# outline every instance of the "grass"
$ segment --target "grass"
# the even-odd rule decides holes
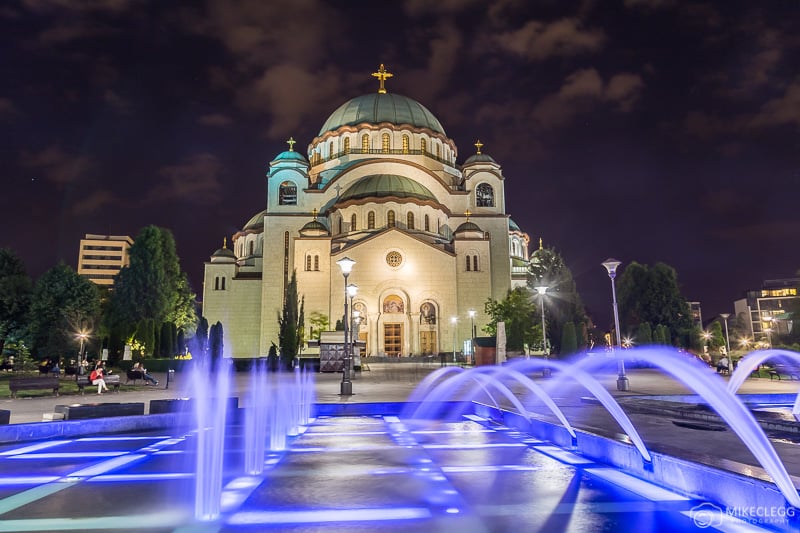
[[[0,398],[10,398],[9,382],[12,378],[17,377],[36,378],[40,376],[38,370],[31,372],[10,372],[6,371],[0,372]],[[80,395],[79,390],[74,375],[67,376],[62,374],[59,379],[59,396]],[[22,390],[17,393],[17,398],[24,398],[53,397],[52,390]],[[121,376],[122,380],[119,392],[144,390],[148,387],[143,384],[139,385],[125,384],[125,377],[123,373]]]

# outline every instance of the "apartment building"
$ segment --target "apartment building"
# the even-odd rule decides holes
[[[133,242],[132,238],[128,236],[86,234],[84,239],[80,241],[77,272],[100,286],[113,286],[114,277],[121,269],[129,264],[129,249]]]

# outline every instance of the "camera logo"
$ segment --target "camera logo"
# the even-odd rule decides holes
[[[722,516],[724,513],[722,509],[716,505],[706,502],[691,508],[690,514],[696,526],[700,528],[717,527],[722,525]]]

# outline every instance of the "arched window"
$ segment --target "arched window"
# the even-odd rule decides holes
[[[407,229],[411,229],[411,230],[415,229],[414,224],[414,216],[413,212],[408,212],[407,215]]]
[[[487,183],[480,183],[476,188],[476,205],[479,207],[494,207],[494,197],[493,188]]]
[[[396,226],[395,217],[395,213],[393,210],[389,210],[387,214],[387,226],[390,227],[394,227]]]
[[[309,255],[306,255],[305,268],[306,271],[310,271],[312,268],[312,258],[311,254],[307,254]]]
[[[436,154],[437,158],[441,158],[441,147],[438,143],[436,146]]]
[[[226,282],[226,278],[224,277],[222,277],[221,280],[221,290],[223,290],[223,292],[226,288],[225,286]]]
[[[320,270],[319,265],[319,255],[315,255],[314,258],[314,271],[318,271]]]
[[[329,159],[333,157],[334,151],[334,146],[333,141],[330,141],[328,144],[328,157]]]
[[[390,137],[388,133],[383,133],[381,137],[381,151],[384,153],[388,153],[390,148]]]
[[[473,258],[473,271],[479,271],[478,262],[478,255],[474,255]]]
[[[367,229],[375,229],[375,212],[371,210],[368,214],[368,225]]]
[[[466,270],[468,273],[471,269],[471,258],[468,254],[466,257]]]
[[[363,153],[368,153],[370,148],[369,134],[363,134],[361,138],[361,148]]]
[[[254,241],[250,241],[249,246],[249,254],[251,257],[254,253],[254,246],[255,242]]]
[[[280,185],[279,190],[279,205],[297,205],[297,186],[293,182],[289,181],[285,181]]]
[[[427,232],[431,231],[430,230],[429,216],[426,214],[424,217],[424,230]]]
[[[343,217],[339,216],[338,219],[337,227],[338,231],[337,233],[339,234],[343,233]]]
[[[405,155],[409,153],[409,136],[404,134],[402,137],[402,151]]]
[[[220,286],[220,279],[217,275],[217,277],[215,277],[214,288],[214,290],[219,290]]]
[[[351,217],[350,227],[350,231],[356,231],[357,229],[357,221],[356,214],[352,214]]]
[[[427,142],[425,138],[421,138],[420,141],[420,148],[423,153],[426,153],[427,151]]]
[[[349,137],[345,137],[344,140],[344,152],[345,154],[349,154],[350,152],[350,139]]]

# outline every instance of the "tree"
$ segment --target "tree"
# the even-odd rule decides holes
[[[100,305],[98,287],[62,263],[43,273],[35,286],[30,304],[29,334],[33,353],[38,357],[61,357],[77,353],[78,347],[77,334],[82,331],[88,333],[92,332],[99,317]]]
[[[646,345],[653,344],[653,338],[651,324],[648,322],[644,322],[639,325],[636,336],[636,344],[642,346]]]
[[[193,358],[200,360],[203,360],[207,354],[209,333],[209,327],[207,319],[201,316],[199,319],[194,336],[189,341],[188,346]]]
[[[320,340],[321,332],[327,330],[329,326],[329,321],[328,316],[315,311],[310,314],[309,320],[311,328],[310,333],[310,338]]]
[[[222,324],[219,321],[212,325],[209,334],[209,355],[211,360],[212,368],[217,368],[223,358],[224,352],[224,333]]]
[[[19,338],[27,322],[26,317],[29,308],[32,288],[32,282],[26,272],[22,261],[12,250],[5,248],[0,248],[0,353],[1,355],[7,338]]]
[[[669,327],[659,323],[656,327],[654,338],[657,338],[660,345],[672,346],[672,338]]]
[[[547,333],[547,337],[557,353],[563,353],[560,343],[563,337],[562,330],[567,323],[573,323],[574,331],[584,331],[584,325],[588,325],[588,320],[574,281],[571,271],[566,265],[561,255],[553,248],[540,248],[531,255],[530,267],[527,284],[529,289],[533,290],[536,286],[546,286],[547,290],[544,299]],[[579,346],[586,346],[586,340],[582,334]]]
[[[280,356],[284,368],[291,368],[295,358],[299,355],[303,340],[304,326],[304,298],[298,299],[296,274],[293,270],[291,279],[288,285],[282,314],[278,316]]]
[[[633,262],[625,267],[618,279],[617,288],[617,297],[619,308],[621,327],[635,329],[643,322],[662,325],[669,330],[669,338],[665,340],[665,344],[671,344],[671,339],[681,339],[681,344],[687,347],[690,343],[692,321],[688,302],[680,293],[676,272],[673,268],[663,263],[657,263],[652,267]]]
[[[538,325],[537,316],[537,309],[533,302],[529,291],[524,288],[518,287],[509,291],[505,299],[501,301],[497,301],[490,298],[485,304],[485,312],[491,319],[483,329],[487,333],[496,336],[498,322],[505,322],[506,338],[506,348],[510,351],[522,351],[526,344],[530,345],[537,341],[541,343],[541,333],[537,334],[534,324]]]
[[[194,305],[194,298],[185,273],[181,271],[174,240],[171,231],[151,225],[142,229],[130,249],[130,265],[123,268],[115,278],[110,309],[111,324],[123,326],[129,332],[143,320],[154,320],[159,333],[163,322],[171,322],[181,329],[188,330],[195,326],[197,320]]]
[[[578,348],[575,326],[573,322],[567,322],[562,329],[562,335],[559,354],[563,356],[574,354]]]

